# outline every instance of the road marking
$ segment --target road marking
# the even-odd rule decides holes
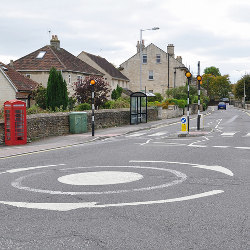
[[[219,119],[217,120],[218,122],[215,128],[218,128],[219,125],[222,120],[223,119]]]
[[[248,133],[243,137],[250,137],[250,133]]]
[[[156,136],[161,136],[166,134],[166,132],[160,132],[153,134],[147,136],[153,137]]]
[[[235,147],[233,148],[240,149],[248,149],[249,151],[250,147]]]
[[[237,115],[236,115],[224,123],[225,124],[231,123],[239,116]]]
[[[141,145],[141,146],[149,143],[151,140],[148,140],[144,143],[139,144]]]
[[[52,167],[59,166],[63,166],[66,164],[57,164],[59,165],[55,165],[39,166],[26,168],[22,168],[7,170],[6,173],[15,173],[24,171],[38,169]]]
[[[204,145],[195,145],[191,144],[187,146],[192,147],[204,148],[208,146]]]
[[[153,167],[133,166],[91,166],[93,167],[82,167],[72,168],[62,169],[68,171],[74,169],[89,169],[93,170],[95,168],[123,168],[144,169],[150,169],[169,172],[173,174],[179,178],[179,179],[170,182],[155,186],[151,186],[142,188],[127,189],[123,190],[111,191],[87,192],[66,192],[55,190],[38,189],[25,186],[22,185],[22,181],[29,177],[39,174],[40,173],[35,173],[20,177],[11,183],[12,186],[21,190],[25,190],[27,191],[39,193],[43,193],[55,195],[89,195],[114,194],[123,193],[143,191],[147,191],[164,188],[179,184],[187,179],[187,177],[185,174],[175,170],[162,168]]]
[[[134,134],[128,135],[125,137],[137,137],[147,134],[145,133],[138,133]]]
[[[61,211],[68,211],[81,208],[97,208],[118,207],[130,206],[147,205],[160,204],[177,202],[186,201],[194,199],[202,198],[214,195],[220,194],[224,192],[223,190],[212,190],[212,191],[200,193],[198,194],[180,197],[176,198],[161,200],[146,201],[138,202],[123,203],[109,204],[100,204],[100,206],[97,202],[79,203],[38,203],[20,202],[0,201],[1,204],[3,204],[17,207],[22,208],[29,208],[46,210]]]
[[[213,146],[211,147],[218,148],[229,148],[231,146]]]
[[[204,169],[211,170],[223,173],[227,175],[232,176],[234,175],[232,171],[224,167],[215,165],[216,166],[210,166],[198,164],[187,163],[179,162],[161,161],[144,161],[132,160],[129,162],[140,163],[165,163],[172,164],[187,165],[191,166],[191,167]]]
[[[137,181],[143,178],[144,177],[140,174],[132,172],[110,171],[100,171],[96,172],[89,172],[79,173],[62,176],[58,178],[58,181],[65,184],[72,185],[84,186],[88,185],[92,186],[93,185],[108,185],[126,183]]]
[[[222,136],[226,136],[230,137],[234,136],[237,132],[225,132],[220,135]]]

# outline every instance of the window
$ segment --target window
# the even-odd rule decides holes
[[[149,90],[149,93],[153,93],[153,90]]]
[[[78,75],[77,78],[77,83],[82,83],[82,76]]]
[[[68,81],[70,85],[71,83],[71,75],[69,73],[68,77]]]
[[[31,75],[30,74],[26,74],[27,79],[28,78],[31,78]]]
[[[156,63],[161,63],[161,56],[162,55],[158,54],[156,56]]]
[[[148,55],[144,54],[142,56],[142,63],[145,64],[147,63],[147,56]]]
[[[150,70],[149,73],[149,78],[147,79],[152,80],[154,79],[153,73],[153,70]]]
[[[42,59],[46,53],[46,51],[40,51],[36,58],[38,59]]]

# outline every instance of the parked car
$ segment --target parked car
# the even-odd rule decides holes
[[[218,106],[218,110],[221,109],[225,109],[226,111],[226,103],[224,102],[219,102]]]

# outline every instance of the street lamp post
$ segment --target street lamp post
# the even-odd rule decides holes
[[[142,33],[143,31],[152,30],[157,30],[160,28],[158,27],[152,27],[154,28],[146,29],[140,29],[140,87],[139,91],[142,91]]]

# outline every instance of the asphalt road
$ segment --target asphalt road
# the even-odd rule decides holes
[[[205,130],[201,136],[178,137],[177,133],[180,129],[180,124],[173,124],[120,136],[45,152],[0,159],[1,172],[0,193],[0,249],[200,249],[250,249],[250,221],[249,216],[250,192],[250,113],[229,107],[227,110],[216,110],[204,118]],[[191,131],[196,125],[196,118],[190,124]]]

